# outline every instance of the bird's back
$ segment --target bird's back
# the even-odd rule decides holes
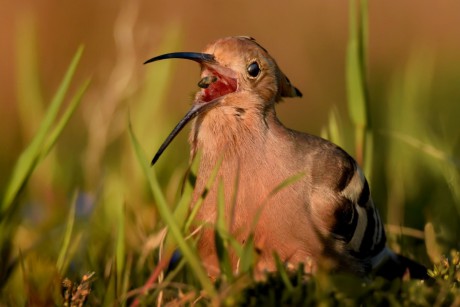
[[[386,238],[382,222],[372,200],[368,183],[362,171],[353,158],[340,147],[320,137],[287,129],[278,124],[278,129],[285,129],[287,133],[278,130],[277,136],[284,145],[285,156],[284,161],[292,160],[294,170],[304,172],[304,178],[301,182],[304,195],[299,195],[298,199],[292,199],[294,206],[301,206],[307,211],[310,218],[309,231],[315,234],[322,248],[320,255],[315,255],[319,259],[323,259],[325,263],[333,268],[351,270],[355,272],[368,273],[379,261],[380,256],[384,255]]]

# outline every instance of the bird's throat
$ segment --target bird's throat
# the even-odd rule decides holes
[[[202,89],[199,93],[199,100],[205,102],[210,102],[214,100],[222,97],[228,94],[233,93],[237,90],[238,84],[237,79],[218,72],[214,70],[210,69],[206,69],[203,73],[203,77],[198,84]]]

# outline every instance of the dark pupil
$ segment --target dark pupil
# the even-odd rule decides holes
[[[260,70],[259,66],[257,62],[252,62],[247,68],[248,74],[253,77],[255,77],[259,74]]]

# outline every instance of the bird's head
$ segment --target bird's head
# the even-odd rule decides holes
[[[208,45],[202,53],[190,52],[178,52],[161,55],[147,60],[144,64],[165,59],[178,58],[192,60],[198,62],[201,67],[201,79],[197,84],[201,88],[196,95],[194,105],[174,129],[159,149],[152,162],[153,165],[162,153],[173,139],[188,122],[196,116],[208,110],[228,103],[235,104],[242,100],[237,96],[255,96],[256,100],[266,105],[272,105],[285,97],[302,97],[301,92],[291,84],[289,80],[279,68],[275,61],[262,46],[257,43],[253,38],[241,36],[220,39]]]

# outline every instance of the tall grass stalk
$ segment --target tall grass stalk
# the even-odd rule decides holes
[[[149,163],[142,151],[141,147],[130,128],[130,137],[138,160],[149,182],[151,190],[155,198],[159,212],[161,216],[178,245],[184,257],[187,261],[201,284],[204,290],[212,297],[216,295],[216,292],[204,269],[193,248],[186,242],[185,238],[175,220],[162,193],[155,175],[154,173],[150,171],[148,167]]]
[[[56,130],[51,132],[52,126],[57,118],[57,116],[71,83],[72,78],[75,73],[79,61],[83,53],[83,47],[79,47],[46,113],[35,136],[27,148],[23,151],[18,160],[11,176],[2,201],[0,209],[0,218],[12,206],[18,195],[21,189],[25,184],[38,163],[40,163],[61,132],[80,101],[83,93],[89,83],[85,83],[77,93],[75,97],[74,103],[69,106],[61,122],[56,126]]]
[[[364,167],[366,172],[370,177],[370,167],[371,163],[367,161],[371,156],[371,140],[369,113],[369,99],[367,81],[367,52],[368,30],[368,7],[367,0],[358,0],[358,6],[355,0],[349,0],[349,35],[346,58],[346,68],[347,98],[349,114],[355,128],[355,154],[357,162]]]

